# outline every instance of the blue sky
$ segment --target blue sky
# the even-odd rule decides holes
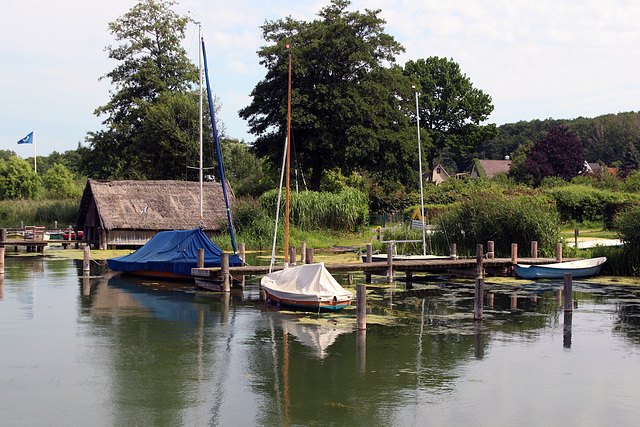
[[[438,56],[452,58],[477,87],[492,96],[495,109],[488,122],[501,124],[533,119],[591,117],[609,113],[640,110],[640,2],[617,0],[460,0],[453,2],[438,0],[353,0],[349,10],[382,9],[381,16],[387,21],[386,32],[394,36],[407,50],[397,58],[401,66],[408,60]],[[75,149],[88,133],[101,128],[101,119],[93,115],[93,109],[109,101],[109,81],[97,79],[115,67],[103,48],[115,42],[106,25],[128,11],[136,0],[60,0],[56,2],[23,0],[4,5],[0,25],[0,149],[9,149],[24,157],[33,156],[33,146],[17,145],[16,141],[35,129],[38,156]],[[212,89],[223,105],[219,117],[231,137],[252,141],[245,122],[237,117],[237,111],[250,103],[250,92],[265,73],[255,52],[264,44],[259,27],[267,20],[275,20],[290,15],[297,19],[312,20],[328,0],[248,0],[220,1],[182,0],[174,9],[202,22],[207,48]],[[197,64],[197,26],[191,25],[184,46]]]

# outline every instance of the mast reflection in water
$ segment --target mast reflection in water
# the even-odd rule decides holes
[[[110,278],[94,264],[91,277],[83,279],[81,262],[32,257],[8,257],[4,281],[0,280],[0,367],[0,417],[4,425],[327,425],[484,425],[550,424],[629,424],[640,416],[637,399],[640,394],[640,297],[638,287],[602,283],[604,278],[574,281],[574,312],[567,318],[558,295],[562,282],[487,281],[485,287],[491,295],[482,324],[473,321],[473,283],[429,278],[421,283],[414,276],[414,289],[406,291],[402,284],[369,286],[369,310],[367,331],[355,332],[355,308],[338,313],[322,314],[279,311],[260,302],[256,279],[250,279],[244,292],[225,294],[205,293],[173,284],[142,282],[116,276]]]

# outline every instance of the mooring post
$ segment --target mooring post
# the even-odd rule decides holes
[[[246,255],[246,251],[245,244],[246,243],[242,242],[240,243],[239,244],[239,256],[242,261],[242,266],[246,265],[245,259]],[[242,277],[240,286],[243,290],[244,289],[245,283],[245,277],[243,274]]]
[[[205,252],[203,248],[198,248],[197,251],[197,268],[204,268],[204,252]]]
[[[393,243],[390,243],[387,247],[387,263],[388,267],[387,272],[387,283],[391,283],[393,280]]]
[[[314,252],[313,248],[307,248],[306,251],[306,258],[305,260],[306,264],[312,264],[313,262],[313,252]]]
[[[574,248],[578,249],[578,242],[579,232],[579,228],[575,228],[574,233],[574,238],[575,244]]]
[[[88,244],[83,246],[83,274],[88,275],[89,275],[90,269],[90,248]]]
[[[475,284],[474,318],[475,321],[481,321],[483,317],[483,309],[484,287],[483,264],[483,244],[477,244],[476,256],[477,264],[477,274]]]
[[[305,264],[306,262],[306,241],[302,241],[301,244],[301,264]]]
[[[557,243],[556,256],[556,261],[558,262],[562,262],[563,256],[563,250],[562,243]]]
[[[450,246],[450,259],[457,259],[457,248],[456,243],[451,243]]]
[[[56,219],[54,222],[54,230],[57,230],[58,228],[58,222]]]
[[[564,308],[565,312],[573,310],[572,303],[572,273],[564,273]]]
[[[512,243],[511,246],[511,261],[513,264],[517,264],[518,262],[518,247],[517,243]]]
[[[357,284],[356,294],[357,300],[357,330],[366,330],[366,284]]]
[[[289,253],[290,265],[296,265],[296,247],[294,246],[290,246],[289,249]]]
[[[531,258],[536,259],[538,256],[538,242],[536,241],[532,241],[531,244]]]
[[[222,252],[221,257],[221,273],[223,282],[222,291],[226,292],[230,292],[230,283],[229,260],[229,256],[227,252]]]
[[[366,245],[366,262],[371,264],[372,260],[372,244],[370,243]],[[371,283],[371,273],[369,272],[365,272],[365,282],[367,283]]]
[[[495,257],[495,251],[494,247],[495,245],[494,241],[488,241],[487,252],[487,258],[490,259],[494,259]]]

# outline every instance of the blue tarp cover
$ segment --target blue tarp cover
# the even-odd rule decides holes
[[[222,250],[211,241],[201,229],[197,229],[168,231],[160,232],[139,249],[129,255],[108,259],[108,265],[111,270],[120,272],[137,271],[164,271],[186,276],[191,276],[191,268],[197,267],[197,249],[205,249],[204,267],[219,267]],[[229,255],[229,266],[241,266],[242,262],[238,255]]]

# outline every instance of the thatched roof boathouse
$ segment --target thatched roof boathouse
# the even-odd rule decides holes
[[[200,213],[199,182],[175,181],[138,181],[128,180],[118,181],[89,179],[85,188],[79,210],[77,224],[78,230],[84,233],[83,240],[100,249],[143,245],[160,231],[193,229],[199,227]],[[221,183],[205,182],[203,186],[203,209],[205,232],[209,236],[226,228],[227,216]],[[231,205],[235,202],[235,196],[227,183],[227,189]]]

